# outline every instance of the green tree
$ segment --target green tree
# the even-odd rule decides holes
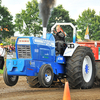
[[[51,15],[50,20],[49,18],[49,22],[47,28],[49,32],[51,31],[51,27],[56,23],[63,23],[70,22],[74,24],[75,26],[75,21],[69,17],[69,12],[64,9],[62,5],[58,5],[60,6],[55,7],[52,12]],[[67,36],[66,37],[66,41],[72,42],[73,38],[73,30],[71,26],[61,26],[61,27],[64,31],[65,33],[66,31]]]
[[[0,6],[1,4],[1,0],[0,1]]]
[[[23,34],[27,36],[28,35],[34,34],[32,35],[36,36],[36,34],[40,34],[42,29],[41,24],[42,26],[42,21],[43,20],[39,19],[39,11],[38,4],[37,0],[32,0],[32,1],[27,3],[26,6],[26,10],[22,10],[21,13],[17,14],[16,13],[15,26],[16,26],[15,30],[18,31],[19,31],[20,34]],[[26,27],[24,30],[23,25],[23,20],[25,22],[26,26]]]
[[[100,40],[100,34],[99,36],[100,32],[100,16],[96,15],[96,14],[95,10],[92,10],[88,8],[88,9],[83,11],[81,16],[80,14],[79,17],[77,20],[77,24],[78,30],[80,30],[78,33],[79,37],[80,35],[81,37],[84,41],[84,37],[86,30],[87,26],[89,26],[89,35],[90,39],[95,40]]]
[[[13,17],[8,10],[7,7],[5,7],[1,5],[0,6],[0,34],[2,34],[2,38],[10,37],[14,35],[14,25],[12,21],[13,21]],[[1,0],[0,0],[0,4],[1,2]]]

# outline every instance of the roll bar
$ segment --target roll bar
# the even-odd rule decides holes
[[[52,34],[54,29],[57,25],[70,25],[73,29],[73,43],[77,42],[76,41],[76,27],[71,23],[56,23],[56,24],[52,26],[51,31]]]

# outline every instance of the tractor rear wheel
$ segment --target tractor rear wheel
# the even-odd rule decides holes
[[[38,77],[36,76],[27,76],[26,79],[27,77],[27,82],[31,88],[39,88],[40,86],[38,79]]]
[[[6,85],[11,86],[17,85],[16,84],[17,82],[19,77],[17,76],[9,76],[7,73],[7,68],[5,67],[3,75],[3,78]]]
[[[88,89],[92,87],[94,82],[96,71],[95,60],[94,55],[91,49],[88,47],[79,46],[75,51],[72,57],[69,58],[66,63],[66,69],[67,79],[69,82],[70,87],[73,88],[77,88]]]

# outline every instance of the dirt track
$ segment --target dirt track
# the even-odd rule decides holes
[[[63,96],[63,88],[30,88],[27,83],[26,81],[26,77],[20,77],[20,78],[16,86],[10,87],[5,85],[5,83],[4,83],[2,75],[0,75],[0,100],[62,100]],[[71,89],[70,92],[71,96],[71,100],[100,100],[100,88],[94,88],[92,89],[85,90],[75,89]]]

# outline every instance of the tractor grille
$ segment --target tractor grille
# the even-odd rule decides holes
[[[31,52],[30,45],[17,45],[18,54],[18,58],[31,58]]]

